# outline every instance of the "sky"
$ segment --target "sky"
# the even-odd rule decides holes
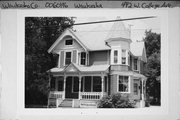
[[[160,17],[158,15],[154,14],[141,14],[141,13],[136,15],[132,13],[133,14],[121,14],[117,15],[120,16],[121,19],[134,18],[140,17],[157,16],[156,18],[151,18],[138,20],[124,21],[126,27],[128,28],[130,24],[131,28],[131,37],[132,41],[137,41],[135,40],[141,41],[145,36],[145,30],[147,30],[151,29],[153,32],[160,33],[160,25],[161,27],[160,21]],[[96,22],[95,21],[113,20],[114,20],[118,17],[117,16],[105,16],[107,17],[101,16],[96,16],[94,17],[78,17],[75,19],[75,23]],[[75,26],[74,28],[78,29],[80,31],[90,31],[95,30],[97,29],[93,29],[98,25],[96,24],[92,25],[87,25]],[[113,22],[111,23],[97,23],[100,25],[105,26],[104,29],[105,30],[109,29],[112,26]]]

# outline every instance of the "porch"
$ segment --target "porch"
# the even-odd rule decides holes
[[[83,105],[88,104],[88,105],[91,103],[87,103],[87,101],[91,101],[92,105],[94,101],[94,103],[101,99],[103,96],[108,95],[109,89],[109,83],[107,71],[108,69],[108,65],[105,70],[97,71],[96,71],[91,68],[92,69],[88,69],[93,71],[85,71],[81,70],[81,71],[72,64],[70,64],[70,65],[60,72],[53,72],[49,78],[49,82],[51,90],[50,91],[48,101],[48,106],[51,106],[52,104],[57,107],[61,106],[63,104],[69,104],[66,106],[72,106],[72,107],[76,106],[77,108],[77,104],[78,102],[80,108],[81,106],[81,102]],[[103,68],[102,66],[101,70]]]
[[[93,102],[97,102],[99,100],[104,96],[108,94],[108,81],[107,76],[99,77],[101,76],[84,76],[80,77],[74,76],[70,76],[66,77],[66,78],[62,76],[57,76],[59,77],[53,77],[55,78],[51,80],[51,90],[49,94],[48,105],[48,106],[52,104],[57,107],[61,106],[61,104],[67,104],[68,107],[70,103],[71,100],[72,107],[77,106],[77,102],[79,105],[80,108],[82,101],[84,105],[86,104],[93,104]],[[56,84],[53,84],[53,80],[54,82]],[[68,103],[65,101],[69,101]],[[91,103],[89,102],[92,101]],[[65,102],[67,103],[62,103]],[[79,100],[79,104],[78,102]],[[88,103],[87,102],[88,100]]]

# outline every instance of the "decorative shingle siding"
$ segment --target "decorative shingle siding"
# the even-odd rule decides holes
[[[60,58],[60,67],[63,67],[64,65],[64,51],[61,51]]]
[[[111,71],[128,71],[128,66],[126,65],[111,65]]]

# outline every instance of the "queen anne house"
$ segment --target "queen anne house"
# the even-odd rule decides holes
[[[102,97],[106,95],[110,95],[116,93],[122,93],[130,95],[132,100],[136,100],[140,107],[144,107],[145,93],[145,86],[146,78],[143,74],[144,69],[144,65],[147,61],[146,57],[146,53],[145,49],[144,42],[132,42],[130,36],[130,32],[122,21],[115,21],[109,31],[98,31],[98,28],[104,28],[100,24],[92,31],[74,31],[68,28],[64,31],[49,49],[47,53],[57,54],[59,59],[58,60],[58,65],[52,69],[48,70],[50,77],[50,86],[55,89],[50,91],[48,101],[48,106],[53,105],[57,107],[97,107],[97,103]]]

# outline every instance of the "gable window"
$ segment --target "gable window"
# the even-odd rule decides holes
[[[81,62],[80,60],[81,64],[80,62],[81,65],[86,65],[86,53],[85,52],[81,52]]]
[[[136,57],[134,60],[134,70],[137,70],[137,63],[138,61]]]
[[[118,91],[121,92],[129,92],[129,77],[127,76],[119,76],[119,85],[118,83],[119,86]]]
[[[114,50],[114,63],[117,63],[118,61],[118,51],[116,50]]]
[[[126,50],[123,49],[122,52],[122,64],[126,64]]]
[[[65,43],[65,45],[72,45],[73,44],[73,40],[71,38],[70,40],[66,40]]]
[[[71,62],[71,52],[66,52],[65,63],[65,65],[69,65]]]

